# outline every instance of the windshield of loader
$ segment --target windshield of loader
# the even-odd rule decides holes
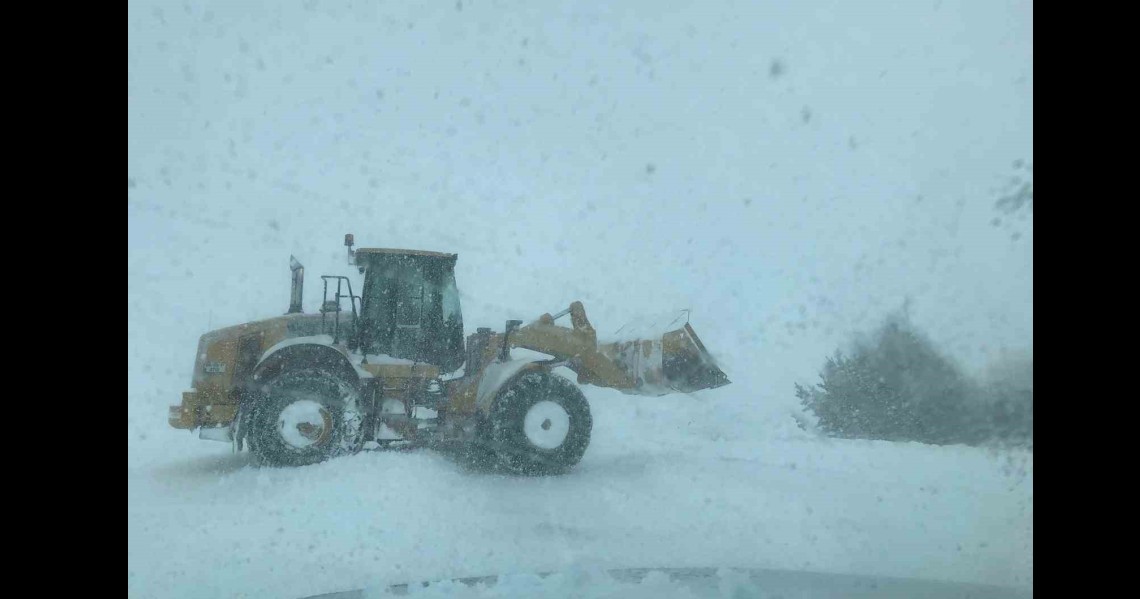
[[[1033,593],[1034,6],[1032,0],[444,0],[293,0],[268,2],[128,0],[128,597],[146,598],[367,596],[494,597],[1024,597]],[[346,335],[353,315],[342,298],[339,331],[322,299],[322,275],[347,277],[359,296],[360,347]]]

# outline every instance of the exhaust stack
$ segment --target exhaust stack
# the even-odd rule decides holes
[[[287,313],[302,313],[302,304],[304,273],[304,267],[292,254],[290,257],[290,268],[292,272],[291,295],[290,305]]]

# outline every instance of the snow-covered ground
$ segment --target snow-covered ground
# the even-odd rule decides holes
[[[154,452],[128,461],[128,586],[131,597],[293,597],[442,578],[563,570],[578,567],[713,567],[770,568],[919,578],[1029,587],[1032,580],[1032,455],[967,448],[810,438],[786,421],[759,421],[747,405],[735,401],[730,387],[693,396],[641,398],[598,389],[587,392],[596,421],[592,445],[574,472],[558,478],[511,478],[470,471],[436,452],[368,453],[292,470],[255,469],[224,445],[162,430],[147,440]]]
[[[750,567],[929,578],[1030,587],[1032,580],[1032,455],[970,448],[822,439],[798,429],[793,382],[813,383],[825,356],[908,299],[913,321],[968,371],[981,374],[1003,353],[1032,353],[1032,211],[1008,216],[993,207],[1007,186],[1032,180],[1032,2],[1018,0],[691,2],[672,0],[505,2],[195,1],[130,0],[128,12],[128,591],[129,597],[296,597],[417,580],[600,567]],[[575,471],[558,478],[507,478],[471,472],[435,452],[369,453],[295,470],[257,470],[227,446],[168,428],[165,415],[187,387],[200,333],[281,313],[288,307],[290,253],[306,266],[305,309],[316,310],[322,274],[349,274],[340,240],[354,232],[358,246],[454,251],[466,331],[559,310],[580,299],[603,339],[634,318],[689,308],[693,325],[734,384],[694,394],[645,399],[587,387],[595,422],[592,445]]]

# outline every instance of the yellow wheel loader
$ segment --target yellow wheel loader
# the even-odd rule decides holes
[[[465,339],[454,269],[458,255],[414,250],[353,248],[352,234],[345,237],[349,260],[365,276],[358,296],[347,276],[322,276],[323,300],[316,314],[301,311],[304,267],[293,257],[291,305],[285,315],[208,332],[200,337],[192,378],[192,390],[183,393],[181,404],[170,408],[169,424],[178,429],[199,430],[200,438],[232,442],[237,452],[247,447],[260,465],[301,466],[366,449],[397,446],[459,447],[483,456],[512,473],[553,474],[566,471],[581,459],[589,443],[592,421],[588,403],[576,384],[553,371],[563,366],[577,374],[577,383],[608,387],[632,394],[655,395],[715,388],[729,383],[688,323],[657,338],[600,344],[580,301],[555,314],[545,314],[527,324],[511,319],[500,333],[482,327]],[[546,356],[512,359],[511,348],[525,348]],[[555,323],[568,314],[569,327]]]

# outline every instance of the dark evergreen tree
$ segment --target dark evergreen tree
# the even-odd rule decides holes
[[[856,341],[849,356],[838,352],[826,362],[820,376],[822,382],[811,388],[796,384],[796,394],[805,409],[815,414],[822,432],[836,437],[926,442],[940,444],[981,442],[992,436],[993,413],[1000,412],[1004,418],[1024,420],[1024,403],[1005,402],[988,410],[980,400],[984,389],[963,375],[957,366],[934,347],[933,343],[910,324],[905,308],[891,316],[872,334]]]

